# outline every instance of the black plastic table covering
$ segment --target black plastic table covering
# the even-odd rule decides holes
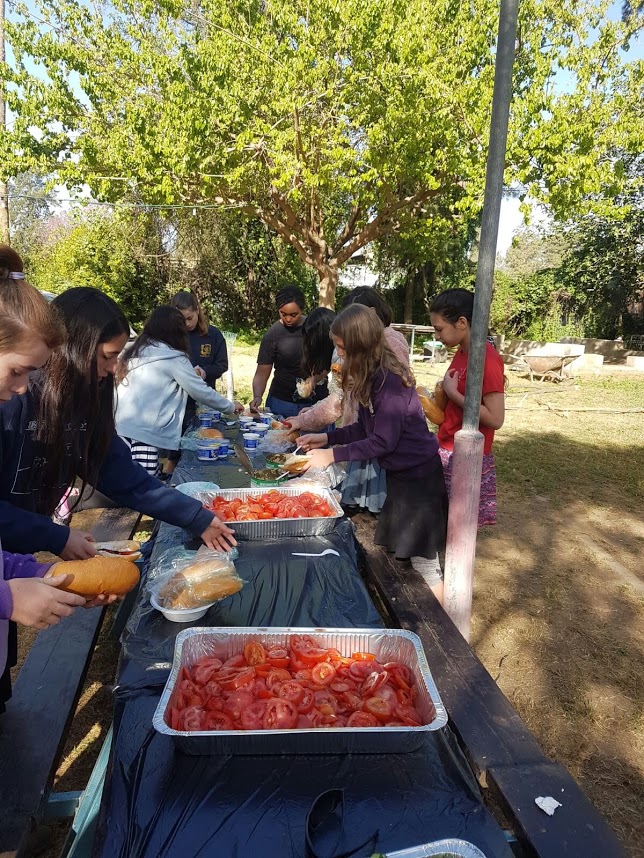
[[[125,630],[115,698],[114,736],[93,855],[105,858],[300,858],[305,855],[305,818],[316,796],[330,788],[344,788],[346,807],[341,841],[331,831],[319,854],[331,858],[378,833],[377,850],[387,852],[447,837],[459,837],[475,844],[490,858],[510,858],[511,853],[500,828],[484,807],[468,766],[449,728],[431,734],[418,752],[394,755],[294,756],[285,751],[283,756],[187,756],[176,749],[171,739],[153,730],[152,718],[168,674],[177,632],[187,626],[171,623],[150,607],[144,587]],[[243,591],[216,605],[194,625],[349,627],[382,627],[382,623],[358,573],[351,523],[343,520],[332,534],[319,538],[241,543],[237,569],[245,584]],[[176,482],[199,480],[244,484],[236,462],[203,465],[188,453],[176,471]],[[182,539],[181,531],[162,524],[154,542],[151,561]],[[341,555],[314,559],[292,557],[292,551],[320,551],[331,546]],[[368,858],[372,850],[357,853],[359,858]]]

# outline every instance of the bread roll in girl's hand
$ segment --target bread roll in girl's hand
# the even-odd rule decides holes
[[[445,416],[443,410],[437,404],[425,387],[419,385],[416,389],[422,408],[427,419],[432,423],[439,426],[443,423]]]
[[[132,590],[139,581],[139,571],[137,566],[129,559],[125,557],[105,557],[100,555],[89,559],[56,563],[46,572],[45,578],[61,575],[67,575],[65,581],[59,588],[68,592],[75,593],[91,600],[100,595],[124,595]]]

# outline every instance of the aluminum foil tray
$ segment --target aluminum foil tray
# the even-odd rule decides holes
[[[172,668],[153,718],[153,726],[159,733],[172,737],[180,750],[192,755],[225,754],[294,754],[399,753],[417,750],[428,732],[440,729],[447,724],[447,715],[429,668],[419,636],[405,630],[277,628],[192,628],[181,631],[176,638]],[[214,656],[224,660],[243,651],[247,643],[257,641],[269,646],[275,645],[286,646],[292,635],[307,634],[319,641],[320,646],[338,649],[342,655],[350,656],[355,651],[369,651],[382,662],[399,661],[411,669],[420,692],[417,702],[418,713],[427,724],[417,727],[347,728],[322,728],[283,730],[186,732],[173,730],[168,724],[165,717],[173,702],[175,688],[183,666],[191,666],[204,656]]]
[[[256,488],[230,489],[222,489],[216,492],[197,492],[193,495],[203,503],[211,501],[216,495],[231,501],[236,498],[244,500],[250,495],[256,495],[268,491],[277,491],[284,496],[293,497],[306,492],[320,495],[331,507],[335,514],[329,517],[267,520],[244,522],[229,521],[225,522],[235,530],[235,537],[250,540],[318,536],[331,532],[335,527],[337,522],[344,514],[342,509],[329,489],[309,485],[305,486],[283,487],[262,489]]]
[[[429,858],[429,856],[437,856],[437,858],[487,858],[477,847],[470,843],[459,839],[446,839],[398,851],[386,853],[386,858]]]

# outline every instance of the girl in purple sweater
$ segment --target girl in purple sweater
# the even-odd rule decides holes
[[[62,345],[66,337],[65,328],[43,296],[25,281],[20,257],[7,245],[0,245],[0,401],[8,401],[15,394],[25,393],[30,372],[41,367],[48,359],[54,349]],[[75,607],[87,604],[84,598],[57,589],[67,576],[61,575],[41,580],[52,563],[38,563],[32,555],[12,554],[2,551],[0,557],[0,713],[4,711],[4,702],[10,695],[8,672],[4,673],[7,660],[9,627],[10,620],[39,629],[58,623],[62,617],[70,615]]]
[[[358,420],[354,424],[325,433],[300,436],[299,443],[302,448],[311,451],[310,467],[326,467],[335,462],[375,459],[386,472],[387,496],[376,528],[375,541],[401,559],[409,558],[414,568],[420,572],[438,599],[442,602],[443,584],[438,554],[445,546],[447,514],[447,497],[437,439],[428,429],[410,369],[397,358],[385,340],[383,324],[376,314],[356,303],[345,309],[331,325],[331,335],[338,353],[343,359],[343,386],[358,404]]]

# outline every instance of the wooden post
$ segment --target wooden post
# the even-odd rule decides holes
[[[447,540],[448,548],[446,555],[444,601],[445,609],[465,639],[469,641],[474,563],[475,558],[484,436],[476,429],[461,429],[455,434]]]

